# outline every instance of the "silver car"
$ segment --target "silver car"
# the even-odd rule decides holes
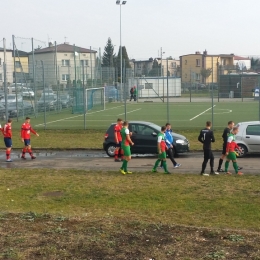
[[[237,124],[238,128],[239,126],[239,131],[237,135],[236,136],[236,141],[239,147],[241,148],[242,152],[238,152],[239,156],[240,157],[244,157],[248,153],[260,153],[260,121],[253,121],[251,122],[242,122]]]

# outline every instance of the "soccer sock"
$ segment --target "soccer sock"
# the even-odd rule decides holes
[[[125,172],[129,171],[127,169],[128,165],[128,161],[126,159],[125,162],[125,169],[124,167]]]
[[[166,161],[163,161],[163,167],[165,172],[168,172],[167,165]]]
[[[28,149],[28,153],[29,153],[32,158],[33,156],[33,154],[31,149]]]
[[[115,159],[118,159],[118,150],[115,150]]]
[[[123,149],[120,149],[121,159],[122,161],[124,158],[124,153]]]
[[[8,150],[6,150],[6,159],[8,160],[10,157],[10,151]]]
[[[160,159],[156,159],[158,160],[156,161],[153,169],[156,170],[159,165],[159,163],[162,161]]]
[[[236,173],[238,173],[238,167],[237,162],[233,162],[233,166],[235,170]]]
[[[25,154],[27,149],[25,148],[23,148],[22,151],[22,157],[25,157]]]
[[[123,171],[125,168],[125,166],[126,160],[123,160],[123,162],[121,168]]]
[[[228,172],[229,162],[227,160],[225,163],[225,172]]]
[[[219,159],[218,171],[219,170],[220,170],[223,163],[223,159]]]

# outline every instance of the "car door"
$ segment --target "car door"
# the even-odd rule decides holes
[[[135,145],[134,145],[132,150],[133,152],[145,154],[146,153],[157,153],[157,131],[148,125],[136,123],[132,123],[130,126],[130,130],[132,133],[132,137],[131,137]]]
[[[260,124],[255,124],[253,125],[248,125],[245,132],[243,137],[244,139],[244,141],[247,145],[249,149],[249,152],[260,152]]]

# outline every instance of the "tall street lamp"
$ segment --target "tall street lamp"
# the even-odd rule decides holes
[[[121,28],[122,30],[121,23],[121,6],[126,4],[127,1],[122,1],[122,4],[120,0],[117,0],[116,3],[116,4],[120,6],[120,72],[121,70],[120,75],[120,89],[121,93],[120,97],[121,96],[120,100],[122,101],[122,81],[123,71],[122,56],[122,32]]]

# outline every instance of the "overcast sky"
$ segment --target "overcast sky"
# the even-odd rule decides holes
[[[158,56],[158,52],[161,46],[166,56],[177,58],[182,55],[207,49],[209,54],[228,54],[233,53],[244,56],[249,55],[260,55],[259,15],[260,5],[260,0],[177,0],[128,0],[126,5],[122,7],[122,45],[126,46],[130,58],[141,59],[154,58]],[[117,52],[120,44],[119,21],[120,8],[116,4],[116,0],[6,0],[1,2],[1,9],[0,38],[7,38],[7,47],[10,47],[12,34],[18,37],[29,38],[33,37],[47,43],[49,38],[61,43],[65,41],[87,49],[90,45],[95,49],[101,47],[102,53],[108,37],[110,36]],[[17,38],[17,47],[24,50],[29,48],[29,40]],[[35,45],[46,46],[41,42],[36,42]]]

